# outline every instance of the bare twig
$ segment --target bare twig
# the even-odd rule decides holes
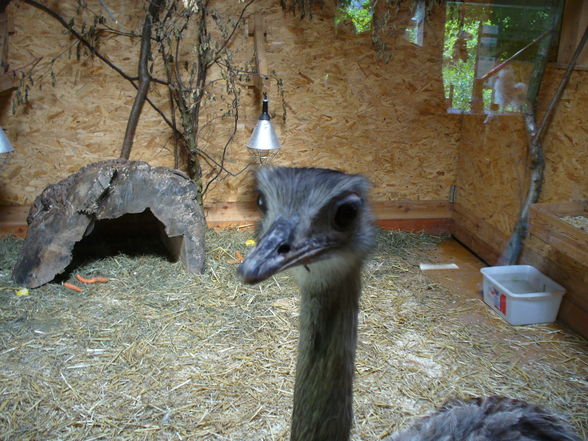
[[[215,56],[210,60],[207,67],[208,67],[215,63],[219,59],[222,52],[227,46],[230,41],[231,41],[233,36],[237,29],[240,24],[245,12],[250,5],[257,0],[249,0],[249,2],[243,7],[239,16],[232,30],[228,36],[223,43],[216,52]]]
[[[110,9],[106,4],[104,0],[99,0],[99,2],[103,8],[107,13],[113,22],[118,23],[118,21],[115,17]]]
[[[513,60],[535,44],[540,41],[551,33],[554,29],[548,29],[514,54],[508,58],[492,68],[485,74],[479,79],[485,80],[492,75],[503,68],[508,64],[512,62]]]
[[[82,46],[128,81],[138,92],[129,119],[120,157],[128,158],[137,124],[144,102],[148,102],[172,130],[174,138],[179,141],[179,148],[186,149],[188,160],[188,172],[201,186],[202,171],[199,161],[200,157],[215,168],[213,181],[218,179],[223,171],[234,177],[243,172],[247,167],[234,174],[224,166],[228,148],[235,138],[237,131],[238,112],[236,108],[234,114],[235,120],[232,131],[225,143],[219,160],[198,147],[198,138],[202,128],[207,125],[200,120],[200,112],[211,85],[218,81],[208,82],[208,70],[215,62],[221,65],[220,60],[238,29],[248,8],[256,0],[248,0],[242,7],[235,23],[224,32],[223,24],[219,22],[219,17],[214,17],[216,24],[222,28],[224,37],[220,44],[215,44],[207,29],[208,0],[202,0],[196,10],[176,14],[179,10],[176,2],[162,2],[158,14],[166,10],[160,20],[155,38],[166,69],[166,81],[151,77],[148,64],[152,40],[151,34],[154,21],[146,19],[143,27],[138,77],[129,75],[117,66],[99,51],[93,43],[74,27],[73,21],[69,22],[56,11],[36,0],[22,0],[26,3],[43,11],[56,20],[76,38]],[[192,13],[197,14],[197,58],[188,76],[182,78],[180,62],[180,48],[183,33],[188,27]],[[169,119],[159,107],[148,98],[149,85],[154,82],[168,87],[170,96],[172,115]],[[230,72],[236,68],[229,61],[223,67]],[[175,163],[179,165],[179,150],[176,146]],[[149,0],[149,9],[156,8],[155,1]],[[175,111],[182,117],[176,121]],[[101,4],[111,14],[102,0]],[[155,18],[148,12],[147,17]]]

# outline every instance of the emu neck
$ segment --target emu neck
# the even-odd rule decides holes
[[[312,267],[301,282],[300,332],[296,373],[291,437],[291,441],[348,441],[352,420],[352,385],[357,333],[357,319],[359,298],[361,289],[360,272],[360,265],[355,265],[343,273],[333,274],[320,269],[321,264]],[[326,272],[328,276],[327,280],[321,279]]]

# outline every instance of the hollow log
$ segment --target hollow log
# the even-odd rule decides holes
[[[165,243],[175,260],[181,259],[185,269],[191,273],[203,273],[205,249],[205,222],[202,209],[197,200],[197,190],[195,184],[183,172],[163,167],[152,167],[144,162],[117,159],[93,163],[55,184],[49,185],[35,200],[27,217],[28,229],[21,253],[13,270],[13,278],[19,285],[34,288],[49,282],[57,275],[63,272],[72,260],[72,252],[75,244],[91,233],[96,222],[105,219],[115,219],[126,214],[141,213],[148,209],[164,225]]]

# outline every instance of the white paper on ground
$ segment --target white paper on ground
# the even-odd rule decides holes
[[[422,271],[431,270],[438,270],[455,269],[459,269],[458,265],[454,263],[446,264],[430,264],[423,263],[419,264],[419,266]]]

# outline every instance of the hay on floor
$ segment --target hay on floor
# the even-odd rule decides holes
[[[283,440],[288,439],[297,334],[298,299],[291,276],[283,273],[257,286],[244,286],[236,277],[237,250],[245,256],[251,232],[208,232],[208,268],[202,276],[189,275],[161,255],[118,255],[88,262],[74,269],[65,281],[79,284],[73,275],[109,277],[109,283],[86,285],[80,294],[55,282],[20,296],[9,275],[22,242],[11,238],[0,242],[0,439],[121,440]],[[583,437],[588,434],[588,349],[586,341],[553,325],[511,327],[477,299],[460,299],[422,276],[417,264],[431,254],[440,238],[394,233],[381,233],[378,248],[365,269],[356,371],[354,440],[377,440],[451,397],[494,394],[502,394],[546,404],[568,415]]]

